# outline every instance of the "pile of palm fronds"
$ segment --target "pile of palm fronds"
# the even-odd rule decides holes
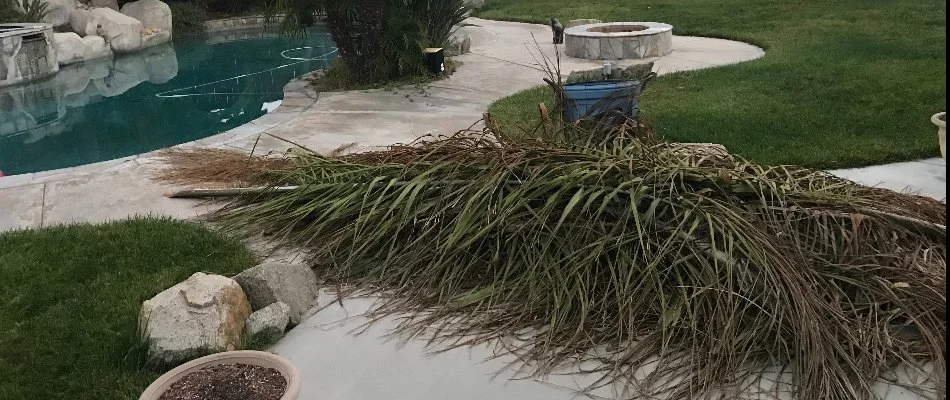
[[[403,333],[453,340],[449,346],[518,338],[506,348],[542,375],[564,365],[596,360],[601,378],[594,386],[610,383],[625,389],[628,397],[690,399],[751,397],[768,385],[772,393],[789,392],[799,399],[874,399],[874,385],[900,366],[922,369],[931,379],[919,389],[941,399],[945,395],[946,245],[946,204],[927,198],[861,186],[822,172],[795,167],[758,165],[718,153],[692,156],[685,146],[615,135],[611,143],[575,145],[512,141],[494,132],[467,133],[370,152],[328,156],[300,151],[278,162],[244,155],[246,163],[188,164],[189,151],[168,153],[170,180],[198,186],[225,176],[248,187],[211,217],[228,229],[249,235],[264,234],[276,244],[302,246],[312,251],[317,268],[332,283],[385,296],[382,313],[410,313],[401,326]],[[793,377],[784,384],[764,385],[761,378],[783,370]],[[204,160],[234,159],[233,152],[203,153]]]

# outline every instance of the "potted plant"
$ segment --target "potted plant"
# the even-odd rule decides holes
[[[205,398],[212,394],[216,398],[227,398],[231,397],[235,400],[245,399],[249,397],[272,400],[295,400],[299,397],[300,379],[298,370],[287,359],[274,354],[258,351],[243,350],[218,353],[199,358],[181,365],[164,374],[152,383],[140,396],[138,400],[170,400],[200,398]]]
[[[938,128],[938,136],[940,147],[941,152],[941,156],[946,160],[946,112],[940,112],[932,116],[931,120]]]

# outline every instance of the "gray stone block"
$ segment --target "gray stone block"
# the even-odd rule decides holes
[[[250,315],[245,324],[245,332],[250,336],[269,342],[274,342],[282,337],[290,321],[290,308],[286,303],[280,302],[276,302],[255,312]]]
[[[318,284],[315,274],[308,266],[300,264],[264,263],[240,273],[234,278],[244,290],[254,310],[259,310],[279,301],[285,303],[290,307],[290,322],[294,325],[298,324],[307,311],[315,305],[318,294]]]

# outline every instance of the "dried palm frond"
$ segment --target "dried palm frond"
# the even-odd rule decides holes
[[[788,371],[795,378],[770,390],[803,399],[875,399],[874,385],[896,367],[928,365],[931,379],[921,391],[935,397],[945,397],[946,303],[946,204],[932,199],[865,187],[823,172],[792,166],[767,166],[751,163],[715,148],[696,153],[685,146],[622,134],[600,143],[567,144],[509,138],[488,118],[485,132],[466,132],[376,151],[327,156],[305,151],[286,157],[275,168],[260,159],[237,168],[234,175],[218,171],[207,178],[230,177],[264,187],[242,193],[210,217],[230,231],[251,235],[266,231],[275,245],[300,246],[312,251],[325,278],[361,291],[386,294],[378,313],[409,313],[399,330],[456,346],[518,338],[506,347],[543,376],[564,365],[597,360],[602,378],[588,389],[611,383],[624,389],[620,396],[681,399],[755,397],[769,368]],[[176,164],[171,176],[200,177],[204,175]]]
[[[293,165],[289,159],[282,157],[272,157],[255,156],[229,150],[209,148],[193,148],[186,150],[166,150],[159,154],[159,158],[170,167],[164,169],[156,176],[157,180],[169,183],[179,183],[183,184],[196,183],[217,186],[238,186],[252,184],[274,183],[274,178],[278,176],[276,172],[286,170]]]

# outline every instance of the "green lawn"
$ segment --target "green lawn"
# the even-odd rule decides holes
[[[674,141],[722,143],[733,152],[757,162],[798,164],[818,168],[848,167],[939,156],[934,126],[929,121],[931,115],[946,108],[946,2],[933,0],[876,1],[872,0],[586,0],[489,0],[479,16],[484,18],[546,23],[553,15],[564,21],[576,18],[594,18],[610,21],[655,21],[673,24],[675,34],[728,38],[749,42],[764,48],[767,54],[759,60],[728,66],[660,77],[647,90],[642,99],[644,113],[662,135]],[[545,99],[545,93],[538,88],[499,101],[489,109],[502,122],[528,123],[536,117],[536,104]]]
[[[79,225],[0,234],[0,398],[7,400],[84,400],[137,399],[141,392],[161,371],[145,366],[144,353],[137,334],[137,317],[141,302],[199,271],[233,274],[254,265],[255,257],[240,244],[191,223],[154,219],[135,219],[103,225]]]

